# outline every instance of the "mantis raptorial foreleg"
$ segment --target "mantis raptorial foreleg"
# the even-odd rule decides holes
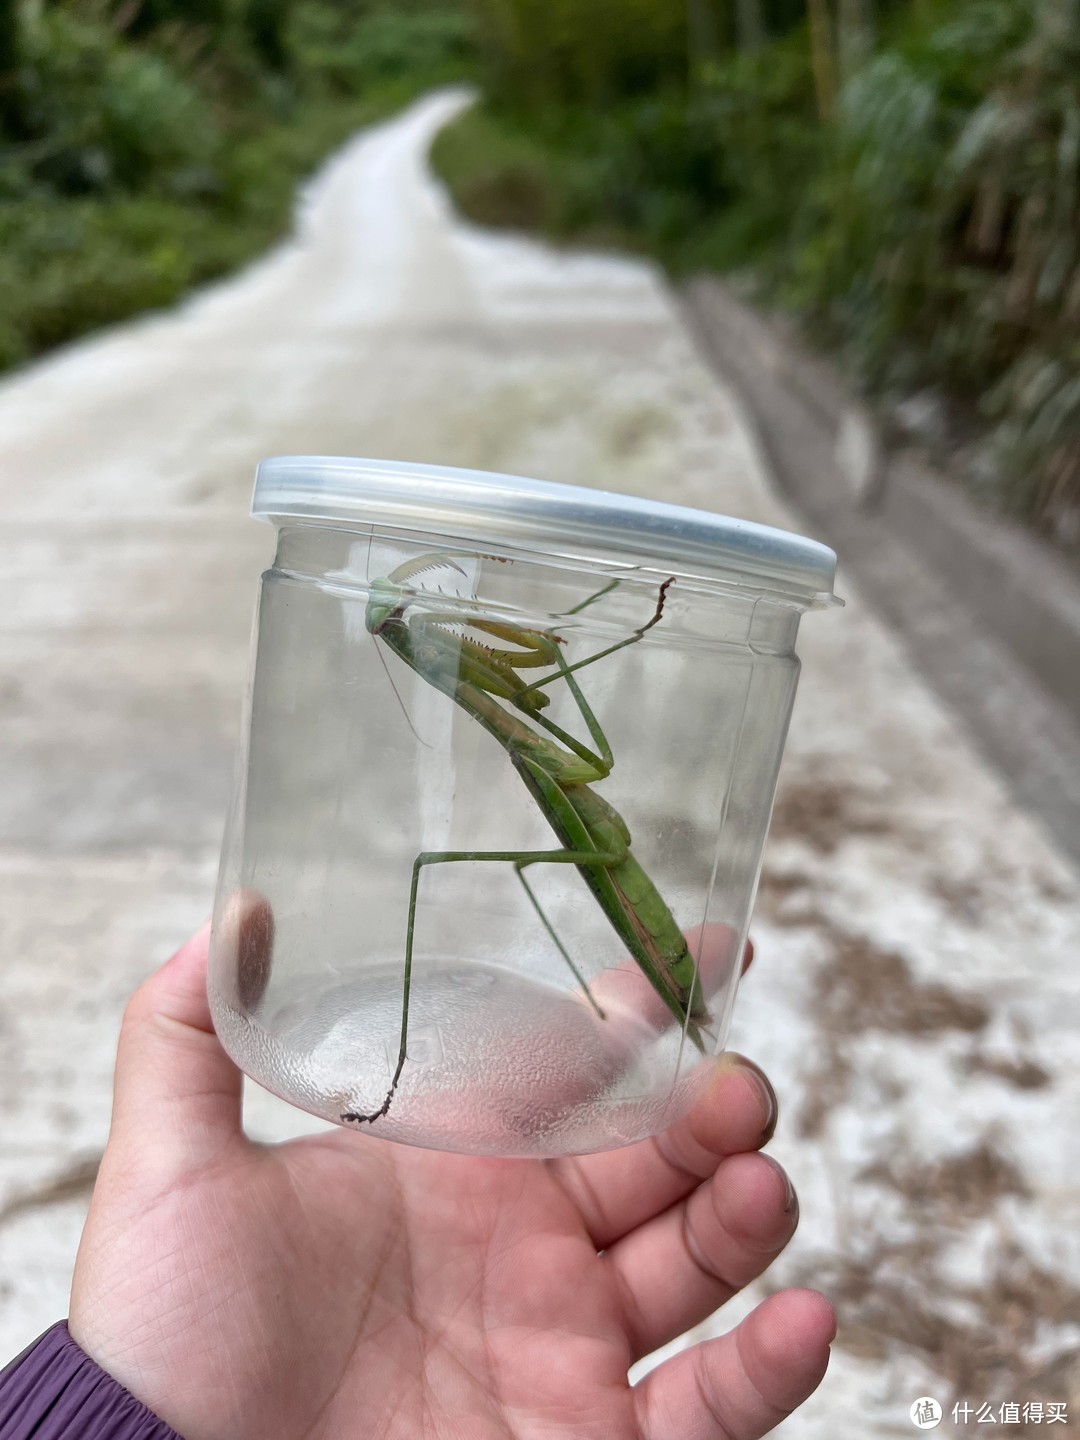
[[[420,879],[424,868],[436,864],[474,862],[512,862],[545,926],[588,995],[585,982],[551,927],[521,873],[524,867],[540,863],[572,864],[581,867],[608,868],[619,863],[623,856],[616,851],[606,853],[595,850],[554,850],[556,851],[422,852],[414,860],[410,896],[403,982],[402,1014],[399,1047],[395,1068],[387,1094],[379,1109],[369,1114],[345,1112],[341,1120],[359,1123],[373,1123],[387,1113],[400,1079],[407,1056],[408,1019],[410,998],[415,920]]]

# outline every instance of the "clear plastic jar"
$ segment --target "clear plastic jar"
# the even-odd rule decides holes
[[[739,520],[572,487],[434,467],[331,458],[282,457],[260,464],[252,511],[280,528],[275,565],[263,575],[249,703],[220,873],[211,952],[210,997],[217,1032],[234,1060],[258,1083],[309,1112],[369,1134],[428,1147],[491,1155],[548,1156],[621,1146],[662,1130],[686,1111],[727,1030],[799,666],[793,647],[802,611],[831,603],[835,555],[814,541]]]

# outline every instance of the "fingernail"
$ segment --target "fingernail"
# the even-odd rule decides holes
[[[770,1156],[762,1156],[766,1161],[773,1167],[780,1176],[784,1185],[784,1198],[783,1213],[790,1216],[797,1211],[798,1201],[794,1186],[789,1176],[780,1164]]]
[[[235,984],[241,1008],[253,1010],[262,998],[270,978],[274,937],[274,920],[268,901],[258,892],[244,890],[233,896],[226,907],[222,923],[222,943],[235,968]]]
[[[798,1198],[793,1184],[790,1178],[785,1173],[784,1177],[785,1181],[785,1195],[784,1214],[791,1215],[797,1213],[798,1207]]]
[[[773,1137],[778,1119],[778,1102],[776,1094],[767,1076],[754,1062],[741,1057],[739,1062],[755,1084],[759,1092],[766,1116],[759,1143],[764,1145]]]

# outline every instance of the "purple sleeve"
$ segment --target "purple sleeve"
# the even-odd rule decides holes
[[[183,1440],[178,1434],[96,1365],[69,1336],[66,1322],[58,1322],[0,1373],[0,1440]]]

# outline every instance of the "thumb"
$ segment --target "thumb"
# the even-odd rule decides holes
[[[169,1180],[220,1157],[223,1150],[242,1141],[241,1118],[241,1073],[223,1049],[213,1029],[206,990],[206,974],[210,929],[209,922],[136,990],[125,1011],[118,1047],[110,1144],[138,1150],[141,1172],[152,1159],[166,1172],[161,1178]],[[234,921],[268,949],[270,941],[269,907],[260,898]]]

